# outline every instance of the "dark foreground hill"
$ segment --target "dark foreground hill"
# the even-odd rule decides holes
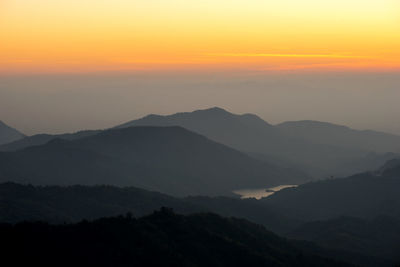
[[[0,145],[1,145],[12,142],[18,140],[19,140],[25,137],[25,135],[15,129],[10,127],[0,120]]]
[[[301,240],[308,240],[316,243],[322,247],[329,249],[342,250],[373,256],[377,258],[385,259],[394,263],[400,263],[400,219],[384,216],[380,216],[372,219],[364,219],[349,217],[341,217],[325,221],[320,221],[310,222],[303,225],[290,233],[289,237]]]
[[[160,193],[134,188],[120,188],[109,186],[76,186],[64,187],[54,186],[38,187],[6,183],[0,185],[0,223],[16,223],[24,221],[42,221],[59,224],[64,223],[75,223],[85,219],[90,220],[130,213],[137,217],[148,215],[164,206],[170,207],[180,214],[189,214],[203,212],[213,212],[224,216],[242,218],[263,225],[268,229],[282,235],[289,233],[289,237],[313,241],[321,246],[302,241],[296,241],[296,244],[305,250],[324,257],[337,259],[363,266],[390,266],[394,261],[382,256],[379,252],[382,251],[380,244],[387,244],[387,248],[394,250],[395,246],[389,246],[393,237],[386,235],[382,236],[381,243],[371,246],[367,253],[356,249],[347,250],[346,244],[355,244],[367,242],[372,243],[373,238],[365,241],[356,234],[346,235],[341,239],[345,244],[338,242],[330,246],[325,246],[331,242],[329,235],[317,235],[330,230],[323,228],[332,224],[321,222],[323,227],[316,227],[316,232],[307,232],[302,229],[310,229],[307,223],[303,225],[301,221],[294,220],[271,210],[264,202],[253,199],[247,199],[243,200],[225,197],[201,197],[175,198]],[[374,233],[367,233],[369,237],[374,237]],[[292,233],[304,233],[300,236]],[[397,230],[392,227],[390,231]],[[342,236],[341,231],[337,235]],[[375,258],[370,255],[377,255]]]
[[[265,226],[269,229],[279,233],[285,233],[299,226],[299,222],[292,220],[272,211],[262,203],[254,199],[241,199],[225,197],[199,197],[177,198],[162,194],[132,187],[126,188],[121,188],[110,186],[71,186],[67,187],[53,186],[39,186],[23,185],[12,183],[0,184],[0,222],[15,223],[23,221],[44,221],[53,223],[76,222],[85,219],[90,220],[124,214],[129,212],[138,217],[151,214],[155,210],[165,206],[171,207],[177,212],[184,214],[199,212],[213,212],[225,216],[231,216],[239,218],[244,218]]]
[[[212,214],[200,214],[187,216],[177,215],[167,208],[162,209],[149,216],[137,219],[128,216],[102,219],[91,222],[82,222],[77,224],[49,225],[45,223],[23,223],[15,225],[0,224],[2,261],[11,263],[15,266],[31,265],[36,266],[319,266],[349,266],[345,263],[320,257],[305,251],[288,241],[279,237],[268,231],[263,227],[244,220],[229,218],[225,218]]]
[[[25,183],[55,185],[62,185],[81,184],[86,185],[105,184],[121,186],[135,186],[175,195],[231,195],[233,189],[265,187],[308,180],[303,174],[260,161],[238,151],[217,143],[197,134],[180,127],[130,127],[132,128],[116,129],[101,132],[91,136],[71,141],[56,139],[49,142],[44,145],[31,147],[15,152],[0,152],[0,181],[11,181]]]
[[[335,179],[309,183],[301,185],[295,188],[290,188],[282,190],[263,200],[267,204],[285,215],[302,220],[323,220],[330,219],[341,216],[346,216],[364,218],[373,218],[377,216],[384,215],[400,218],[400,160],[392,160],[377,171],[358,174],[347,178]]]

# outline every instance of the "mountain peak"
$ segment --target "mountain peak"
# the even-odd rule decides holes
[[[201,114],[216,115],[235,115],[222,108],[218,107],[210,107],[212,108],[201,109],[186,113],[187,114]]]
[[[201,110],[196,110],[199,111],[213,112],[226,113],[231,113],[222,108],[216,106],[214,107],[213,107]]]

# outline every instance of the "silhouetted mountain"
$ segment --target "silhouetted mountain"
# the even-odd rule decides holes
[[[301,185],[295,188],[290,188],[282,190],[263,200],[261,200],[285,215],[302,220],[320,220],[331,219],[340,216],[347,216],[365,218],[373,218],[380,215],[386,215],[400,218],[400,196],[399,192],[400,184],[400,160],[395,160],[390,162],[376,172],[362,173],[347,178],[335,179],[309,183]]]
[[[102,130],[87,130],[85,131],[81,131],[74,133],[70,133],[54,135],[46,134],[39,134],[31,136],[27,136],[21,139],[1,145],[0,147],[0,151],[15,151],[23,149],[32,146],[36,146],[45,144],[50,141],[54,139],[74,140],[85,137],[93,135],[98,133]]]
[[[271,125],[255,115],[250,114],[238,115],[230,113],[220,108],[217,107],[204,110],[197,110],[192,112],[178,113],[173,115],[165,116],[156,115],[152,114],[140,119],[129,122],[116,127],[121,128],[133,126],[180,126],[208,137],[218,142],[237,147],[241,149],[253,151],[253,149],[246,149],[249,147],[255,148],[259,145],[256,139],[269,137],[276,138],[276,132]],[[254,143],[248,143],[252,141]]]
[[[289,184],[307,180],[302,174],[259,161],[238,151],[217,143],[180,127],[133,127],[103,131],[94,135],[71,141],[56,139],[51,141],[44,145],[31,147],[15,152],[0,152],[0,181],[11,181],[24,183],[61,185],[76,184],[92,185],[97,184],[107,184],[125,186],[136,186],[175,195],[230,195],[234,189],[265,187],[283,184]]]
[[[391,266],[400,262],[400,220],[391,217],[381,216],[373,219],[365,220],[359,218],[345,217],[341,217],[325,221],[310,222],[303,225],[289,234],[288,237],[304,240],[308,240],[316,243],[324,248],[338,250],[344,250],[356,253],[360,253],[393,261]]]
[[[70,222],[77,222],[84,219],[90,220],[123,214],[130,212],[137,216],[147,215],[164,206],[172,207],[177,212],[185,214],[197,212],[214,212],[224,216],[243,218],[265,225],[269,229],[281,233],[285,233],[300,225],[300,222],[289,219],[269,209],[262,203],[254,199],[241,199],[225,197],[200,197],[176,198],[156,192],[148,191],[132,187],[126,188],[121,188],[110,186],[71,186],[67,187],[49,186],[44,187],[11,183],[0,184],[0,222],[16,223],[23,221],[43,221],[55,223]]]
[[[375,169],[384,163],[388,155],[383,156],[371,154],[370,147],[349,145],[355,136],[351,134],[351,140],[345,140],[341,143],[328,140],[330,142],[315,142],[310,138],[305,138],[301,132],[297,135],[287,130],[285,124],[272,126],[255,115],[250,114],[238,115],[230,113],[220,108],[212,108],[188,113],[179,113],[167,116],[152,115],[117,126],[117,128],[142,125],[151,126],[168,126],[177,125],[206,136],[213,140],[256,156],[263,160],[297,168],[301,168],[315,177],[344,176],[367,170]],[[388,136],[397,140],[395,136],[380,134],[378,140],[377,146],[381,143],[386,144],[384,139]],[[367,143],[373,139],[359,138]]]
[[[149,115],[141,119],[129,122],[116,127],[121,128],[132,126],[180,126],[205,136],[215,141],[247,153],[252,156],[264,161],[283,167],[292,169],[296,172],[305,172],[318,179],[333,176],[346,176],[356,173],[376,169],[388,160],[400,156],[395,154],[385,152],[393,151],[398,152],[398,136],[370,131],[358,131],[342,126],[319,122],[305,121],[284,123],[276,126],[272,126],[255,115],[251,114],[238,115],[230,113],[220,108],[213,108],[191,112],[174,114],[169,116]],[[15,151],[31,146],[42,145],[56,138],[68,140],[74,140],[99,133],[101,131],[83,131],[79,133],[55,135],[34,135],[8,144],[0,145],[0,151]]]
[[[20,139],[24,138],[25,135],[15,129],[10,127],[0,120],[0,145],[15,141]]]
[[[400,153],[400,136],[369,130],[355,130],[348,127],[324,122],[315,121],[311,121],[298,121],[286,122],[275,126],[286,135],[296,138],[300,138],[314,143],[346,147],[364,150],[368,150],[382,153],[393,152]]]
[[[92,222],[85,221],[77,224],[51,225],[43,223],[23,223],[15,225],[0,225],[0,234],[2,238],[1,247],[3,262],[11,262],[16,266],[34,265],[41,266],[192,266],[349,266],[345,263],[320,257],[304,251],[296,245],[268,231],[263,227],[244,220],[232,218],[225,218],[212,214],[199,214],[187,216],[174,214],[171,210],[164,208],[149,216],[138,219],[132,218],[130,215],[97,220]]]

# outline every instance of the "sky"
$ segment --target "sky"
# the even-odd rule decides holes
[[[276,70],[299,69],[360,69],[389,70],[400,69],[400,1],[396,0],[234,0],[54,0],[1,0],[0,5],[0,72],[34,73],[59,72],[79,72],[117,70],[226,69]]]
[[[399,108],[400,90],[400,0],[392,0],[162,0],[0,0],[0,119],[28,134],[69,132],[84,129],[106,128],[151,113],[170,114],[176,112],[219,106],[235,113],[255,113],[273,124],[289,120],[313,119],[347,125],[359,129],[374,129],[400,134]]]

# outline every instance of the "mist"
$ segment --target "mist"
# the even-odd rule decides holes
[[[104,129],[152,113],[164,115],[179,112],[218,106],[234,113],[254,113],[270,123],[275,124],[285,121],[302,120],[319,120],[345,125],[358,129],[370,129],[400,134],[400,106],[397,102],[400,98],[400,77],[399,73],[367,72],[331,72],[327,73],[305,72],[266,73],[262,72],[182,72],[161,73],[153,72],[72,74],[34,75],[0,75],[0,119],[26,134],[72,132],[84,129]]]

